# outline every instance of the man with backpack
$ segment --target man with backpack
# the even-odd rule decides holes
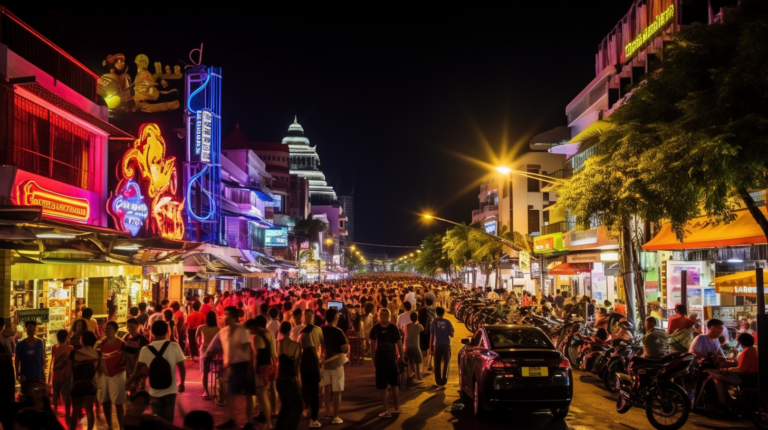
[[[128,381],[129,386],[140,375],[149,373],[149,387],[150,401],[153,413],[163,418],[169,422],[173,422],[175,406],[176,395],[185,391],[184,381],[185,383],[186,371],[183,362],[185,358],[183,352],[178,344],[167,340],[168,330],[168,324],[161,320],[153,322],[151,329],[153,338],[153,342],[140,350],[139,361]],[[176,370],[177,366],[179,371],[180,383],[176,385]]]

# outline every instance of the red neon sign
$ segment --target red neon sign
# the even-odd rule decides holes
[[[179,200],[176,195],[177,187],[177,171],[175,165],[175,157],[166,157],[166,145],[158,125],[154,123],[147,123],[140,127],[138,138],[134,142],[134,147],[125,153],[118,167],[118,176],[120,182],[114,195],[121,195],[125,193],[127,184],[134,181],[140,184],[151,216],[146,218],[147,232],[170,239],[181,240],[184,236],[185,227],[182,216],[183,200]],[[121,214],[115,212],[114,208],[108,203],[107,210],[116,222],[116,227],[123,231],[127,231],[124,223],[116,221],[120,219]]]
[[[41,206],[43,209],[43,214],[50,217],[66,219],[82,223],[88,222],[90,213],[90,207],[87,199],[68,196],[52,191],[44,189],[33,180],[28,180],[19,184],[18,189],[18,201],[20,205],[33,206]]]

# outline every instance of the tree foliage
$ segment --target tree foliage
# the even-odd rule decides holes
[[[610,120],[614,127],[587,144],[598,144],[600,155],[587,161],[582,171],[557,191],[580,227],[588,228],[596,216],[611,231],[629,224],[634,215],[653,222],[669,220],[679,240],[684,239],[686,222],[704,213],[722,222],[732,220],[733,196],[741,199],[767,234],[768,223],[749,195],[749,190],[768,188],[765,174],[768,161],[768,46],[768,1],[744,0],[739,7],[728,11],[723,23],[712,25],[696,24],[678,34],[664,51],[662,60],[643,82],[634,89],[629,99],[611,115]]]
[[[418,272],[428,276],[434,276],[440,271],[445,271],[449,269],[451,265],[451,261],[447,257],[443,249],[443,240],[444,236],[440,234],[433,234],[422,240],[421,251],[415,261],[415,267]]]

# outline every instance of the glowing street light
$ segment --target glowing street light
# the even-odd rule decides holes
[[[356,250],[356,246],[354,245],[353,245],[349,248],[353,251]]]
[[[500,173],[506,175],[511,173],[512,171],[511,169],[505,166],[500,166],[495,169]]]

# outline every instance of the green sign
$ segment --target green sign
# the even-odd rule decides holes
[[[40,323],[49,323],[50,313],[48,308],[43,308],[41,309],[35,309],[17,310],[17,319],[19,323],[22,323],[30,320],[34,320]]]
[[[563,233],[560,232],[533,238],[534,253],[539,254],[544,254],[564,251],[568,251],[564,246],[563,237]]]

